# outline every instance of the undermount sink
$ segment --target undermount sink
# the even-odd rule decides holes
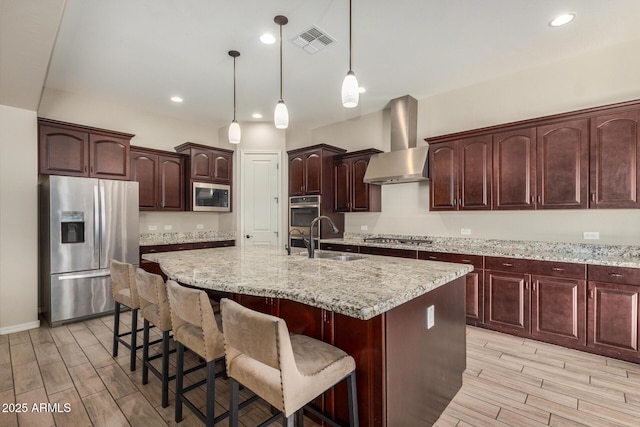
[[[329,259],[339,261],[352,261],[366,258],[365,256],[350,254],[344,254],[332,252],[328,252],[314,251],[314,258],[319,259],[317,258]],[[302,252],[298,255],[308,257],[308,252]]]

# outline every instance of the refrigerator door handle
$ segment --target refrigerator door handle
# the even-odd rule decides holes
[[[94,260],[97,260],[99,266],[100,252],[100,217],[99,194],[98,185],[94,185],[94,248]]]
[[[100,270],[89,273],[71,274],[58,276],[58,280],[62,281],[65,280],[74,280],[88,278],[105,277],[110,275],[110,270]]]

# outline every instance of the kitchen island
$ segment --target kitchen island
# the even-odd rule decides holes
[[[429,425],[434,422],[460,387],[466,363],[465,337],[464,276],[473,268],[467,265],[366,255],[347,262],[329,258],[308,259],[306,252],[289,255],[282,249],[253,247],[249,248],[231,247],[144,255],[145,259],[156,262],[168,277],[186,285],[205,289],[231,297],[243,304],[284,318],[291,332],[306,334],[333,344],[350,354],[356,359],[360,419],[363,426],[406,426]],[[346,420],[346,387],[341,383],[314,403],[341,420]],[[428,309],[433,306],[433,325],[428,325]]]

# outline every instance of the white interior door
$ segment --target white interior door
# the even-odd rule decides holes
[[[278,226],[279,222],[278,215],[280,198],[278,192],[278,165],[279,155],[275,153],[259,153],[243,152],[242,174],[243,196],[242,202],[243,228],[243,245],[278,245]]]

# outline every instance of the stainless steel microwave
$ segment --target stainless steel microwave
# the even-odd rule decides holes
[[[231,190],[229,185],[218,184],[199,182],[193,182],[193,202],[192,211],[199,211],[222,212],[230,212],[231,208]]]

